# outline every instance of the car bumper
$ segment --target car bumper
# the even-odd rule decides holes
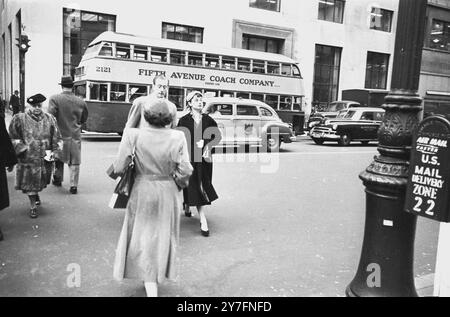
[[[327,140],[339,140],[340,138],[340,136],[335,134],[337,133],[334,131],[316,131],[314,128],[309,134],[310,137],[314,139]]]

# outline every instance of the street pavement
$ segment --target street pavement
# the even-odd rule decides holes
[[[237,297],[255,296],[274,297],[345,296],[345,288],[353,278],[358,264],[362,243],[365,215],[365,199],[364,188],[357,175],[369,165],[376,153],[376,145],[340,147],[333,144],[320,146],[314,144],[306,137],[300,137],[297,143],[283,144],[280,154],[242,154],[228,153],[215,155],[215,161],[213,181],[220,198],[207,209],[211,237],[201,237],[198,217],[195,212],[192,218],[182,217],[178,259],[179,275],[176,281],[164,283],[160,288],[160,297]],[[67,179],[60,189],[51,185],[41,193],[42,205],[38,219],[28,218],[28,197],[13,189],[14,173],[8,175],[11,198],[11,207],[0,212],[0,226],[6,238],[0,244],[0,296],[110,296],[139,297],[145,295],[142,282],[128,280],[117,282],[112,279],[112,268],[115,248],[124,217],[124,210],[112,210],[107,207],[115,182],[107,177],[105,171],[114,159],[120,139],[113,136],[87,136],[83,142],[79,195],[69,195]],[[414,264],[415,276],[420,282],[428,279],[434,271],[438,230],[438,223],[420,217],[417,227]],[[421,296],[430,295],[430,283],[421,283]],[[73,283],[73,274],[80,269],[81,284]]]

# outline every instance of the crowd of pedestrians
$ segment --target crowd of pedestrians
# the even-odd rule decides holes
[[[211,158],[212,147],[220,142],[221,134],[214,119],[203,112],[202,92],[192,91],[187,95],[187,114],[178,120],[176,105],[168,100],[169,81],[163,74],[153,78],[151,94],[134,99],[130,110],[116,159],[113,164],[113,175],[120,176],[133,158],[135,169],[135,179],[126,209],[123,225],[119,236],[113,270],[113,277],[118,280],[128,278],[143,281],[147,296],[157,296],[159,284],[167,279],[172,280],[178,275],[175,261],[179,242],[180,216],[193,217],[191,207],[196,207],[200,224],[200,234],[208,238],[210,234],[204,208],[219,197],[212,184],[213,165]],[[26,109],[21,106],[17,90],[10,99],[9,104],[13,115],[7,132],[5,121],[6,102],[0,97],[1,112],[3,116],[0,120],[1,151],[0,156],[0,210],[9,206],[9,200],[6,171],[12,172],[15,166],[16,174],[14,187],[28,196],[30,204],[29,215],[32,219],[38,217],[38,206],[43,203],[39,194],[51,183],[62,187],[64,164],[68,164],[70,172],[70,194],[77,194],[81,160],[81,128],[88,118],[88,109],[86,103],[72,92],[73,82],[71,76],[63,76],[60,83],[62,92],[49,98],[47,112],[41,106],[47,98],[40,93],[28,98]],[[0,229],[0,241],[4,237]]]

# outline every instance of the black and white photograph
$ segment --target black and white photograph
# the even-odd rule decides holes
[[[174,298],[173,312],[273,312],[280,308],[283,298],[428,297],[450,297],[450,27],[450,0],[124,0],[0,0],[0,297],[133,297]]]

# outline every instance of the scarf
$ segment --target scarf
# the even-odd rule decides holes
[[[32,107],[27,110],[27,114],[33,119],[36,121],[40,121],[43,119],[44,115],[42,108],[38,107]]]

